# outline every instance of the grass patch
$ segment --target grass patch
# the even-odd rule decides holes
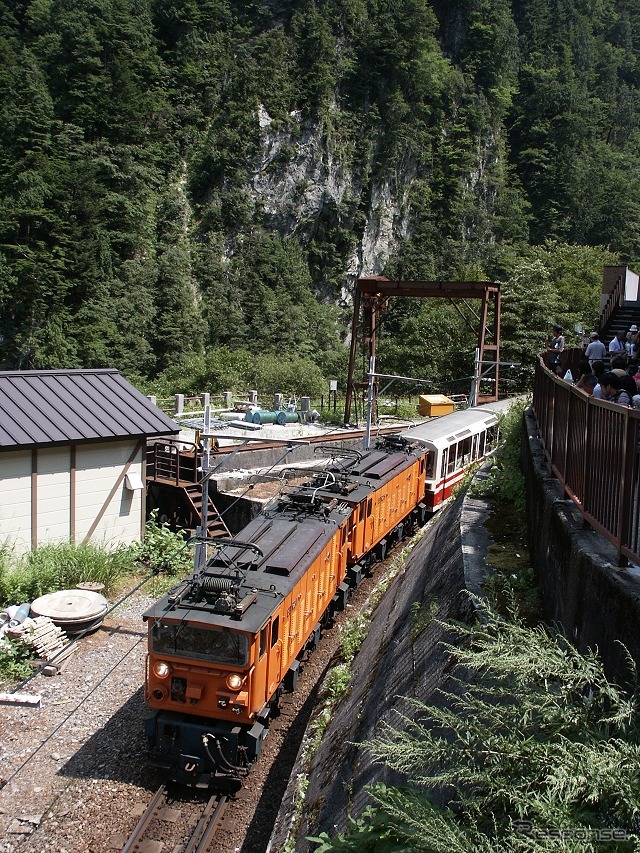
[[[7,561],[0,567],[0,604],[23,603],[57,590],[75,588],[79,582],[91,582],[103,584],[107,593],[114,590],[123,575],[133,573],[135,569],[135,559],[129,548],[119,548],[111,551],[91,544],[74,545],[65,543],[54,545],[44,545],[24,555],[11,566]]]
[[[104,587],[106,596],[118,593],[134,579],[152,569],[162,566],[162,572],[154,583],[158,590],[163,591],[175,583],[175,577],[189,572],[193,565],[193,547],[187,545],[184,535],[170,531],[166,524],[158,525],[154,516],[147,524],[143,541],[113,549],[91,543],[83,544],[64,543],[45,545],[17,557],[6,542],[0,549],[0,606],[29,602],[43,595],[63,589],[75,588],[81,582],[101,583]]]
[[[30,603],[41,596],[61,590],[74,588],[80,583],[98,583],[104,585],[104,595],[113,599],[128,591],[153,569],[162,566],[162,572],[151,579],[147,588],[150,595],[158,597],[176,583],[176,575],[184,576],[193,567],[193,548],[186,545],[185,537],[171,532],[167,525],[158,525],[153,517],[147,524],[144,541],[111,549],[90,543],[74,545],[69,543],[45,545],[21,555],[16,555],[10,544],[6,542],[0,545],[0,610],[12,604]],[[23,680],[32,670],[24,663],[33,655],[23,644],[14,642],[3,637],[0,646],[0,681],[11,683]]]

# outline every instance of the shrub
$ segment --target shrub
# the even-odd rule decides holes
[[[638,761],[640,750],[637,696],[629,696],[606,679],[602,663],[594,653],[580,654],[564,637],[543,626],[528,628],[514,610],[505,617],[489,605],[476,600],[482,616],[474,625],[446,624],[456,635],[456,642],[442,645],[460,664],[451,687],[432,706],[407,697],[404,712],[397,712],[397,723],[382,722],[374,739],[363,745],[379,761],[407,778],[407,788],[377,786],[370,791],[377,805],[359,820],[351,822],[348,833],[332,840],[324,833],[316,840],[319,851],[443,851],[603,850],[638,849]],[[560,828],[570,843],[558,846]],[[598,847],[598,838],[619,840]]]
[[[0,646],[0,682],[13,683],[24,680],[30,676],[33,671],[28,662],[33,655],[32,651],[23,643],[3,636]]]
[[[506,414],[499,416],[499,427],[502,444],[495,455],[494,463],[487,479],[475,479],[470,488],[470,494],[495,497],[498,502],[507,506],[512,506],[521,514],[525,509],[525,496],[524,477],[520,463],[522,436],[522,424],[523,414],[526,403],[523,401],[512,404]]]
[[[193,546],[188,546],[185,535],[181,532],[173,532],[166,522],[161,523],[157,521],[157,510],[154,510],[146,524],[144,540],[129,547],[132,559],[151,568],[163,567],[163,571],[174,575],[189,570],[193,563]]]

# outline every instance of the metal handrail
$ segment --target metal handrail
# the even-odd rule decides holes
[[[619,276],[604,306],[600,315],[598,331],[601,332],[607,327],[611,318],[622,303],[624,294],[625,282],[623,277]]]
[[[627,561],[640,562],[640,457],[638,440],[640,436],[640,411],[603,400],[594,399],[548,370],[540,358],[536,366],[532,407],[536,417],[545,455],[553,472],[586,521],[616,547],[618,565],[625,565]]]
[[[147,479],[167,481],[173,481],[176,487],[185,482],[198,483],[201,479],[202,452],[198,445],[169,438],[147,445],[146,470]]]

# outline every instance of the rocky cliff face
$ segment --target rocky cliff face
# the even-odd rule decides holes
[[[415,163],[408,162],[392,176],[373,173],[375,143],[368,144],[368,161],[364,166],[354,163],[352,147],[340,144],[333,139],[325,121],[317,123],[305,121],[298,112],[291,113],[288,126],[274,123],[263,105],[258,108],[261,149],[259,161],[251,177],[250,188],[256,209],[269,229],[275,229],[284,237],[296,235],[305,242],[312,240],[329,220],[353,232],[354,245],[346,260],[347,286],[360,276],[381,274],[400,241],[411,234],[409,186],[417,171]]]

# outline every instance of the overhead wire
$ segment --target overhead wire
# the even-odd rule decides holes
[[[46,737],[36,748],[31,754],[27,756],[21,764],[11,773],[7,779],[0,778],[0,789],[6,787],[17,775],[43,748],[76,712],[81,705],[90,697],[123,662],[137,647],[146,637],[146,633],[138,638],[135,642],[111,667],[86,695],[82,697],[74,707]]]

